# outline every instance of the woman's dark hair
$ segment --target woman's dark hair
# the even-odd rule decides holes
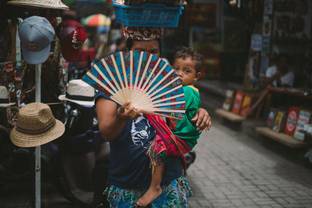
[[[126,40],[126,47],[128,50],[132,50],[131,49],[133,45],[133,41],[140,41],[138,40],[134,40],[129,38],[129,39]],[[158,38],[157,42],[159,43],[159,48],[160,50],[161,51],[161,47],[162,49],[161,44],[161,42]],[[160,54],[162,53],[160,51]]]
[[[175,60],[179,58],[185,59],[189,57],[196,62],[195,64],[195,68],[196,72],[200,72],[201,69],[203,64],[203,56],[192,49],[187,47],[182,47],[178,49],[174,55],[174,60]]]
[[[118,38],[115,42],[117,46],[121,45],[125,40],[122,36],[121,38]]]
[[[126,47],[128,50],[132,50],[131,49],[133,45],[133,40],[131,39],[127,39],[126,42]]]

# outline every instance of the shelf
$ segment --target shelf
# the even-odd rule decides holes
[[[231,112],[229,112],[225,110],[221,109],[217,109],[216,112],[217,115],[228,120],[232,122],[241,122],[245,120],[245,117],[243,117],[239,115],[235,114]]]
[[[276,132],[271,129],[267,127],[257,127],[256,130],[256,132],[264,136],[280,143],[292,148],[302,148],[307,146],[307,144],[301,141],[299,141],[288,135],[281,133]]]

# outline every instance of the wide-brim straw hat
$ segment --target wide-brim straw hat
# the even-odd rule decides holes
[[[56,9],[65,10],[70,9],[60,0],[10,0],[6,3],[9,5],[20,6],[37,7],[39,8]]]
[[[64,124],[60,120],[55,119],[49,106],[45,104],[39,103],[31,103],[20,109],[17,118],[16,127],[11,130],[10,136],[12,143],[19,147],[34,147],[42,145],[52,141],[62,136],[65,130]]]

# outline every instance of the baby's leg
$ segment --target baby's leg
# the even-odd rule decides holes
[[[148,205],[153,201],[162,193],[161,184],[163,174],[164,170],[164,164],[162,163],[160,163],[155,166],[154,167],[152,174],[151,182],[149,187],[148,189],[142,197],[137,201],[137,205],[140,206],[144,207]]]

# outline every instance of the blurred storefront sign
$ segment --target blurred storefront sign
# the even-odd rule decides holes
[[[251,38],[251,48],[253,51],[257,51],[258,52],[262,50],[262,35],[260,34],[253,34]]]
[[[271,36],[272,28],[272,19],[268,16],[264,16],[263,21],[263,25],[262,32],[263,36],[267,37]]]
[[[279,42],[300,41],[306,41],[310,38],[311,26],[311,12],[308,12],[311,5],[311,1],[305,0],[296,1],[286,0],[276,0],[275,2],[274,17],[273,22],[274,20],[274,39]]]
[[[272,15],[273,13],[273,0],[265,0],[264,3],[264,15]]]
[[[223,10],[222,1],[216,0],[194,0],[193,2],[187,5],[185,12],[185,25],[191,26],[189,29],[189,45],[199,52],[204,55],[204,70],[202,70],[203,77],[207,77],[214,78],[219,77],[220,73],[220,53],[222,49],[223,17]]]
[[[86,17],[91,15],[100,13],[105,15],[110,16],[112,12],[112,9],[111,0],[68,0],[63,2],[67,3],[72,9],[73,9],[76,11],[79,17]]]
[[[217,4],[215,3],[195,3],[197,4],[192,4],[187,7],[186,12],[186,18],[189,24],[189,25],[196,26],[200,26],[204,27],[208,29],[216,30],[217,24]]]

